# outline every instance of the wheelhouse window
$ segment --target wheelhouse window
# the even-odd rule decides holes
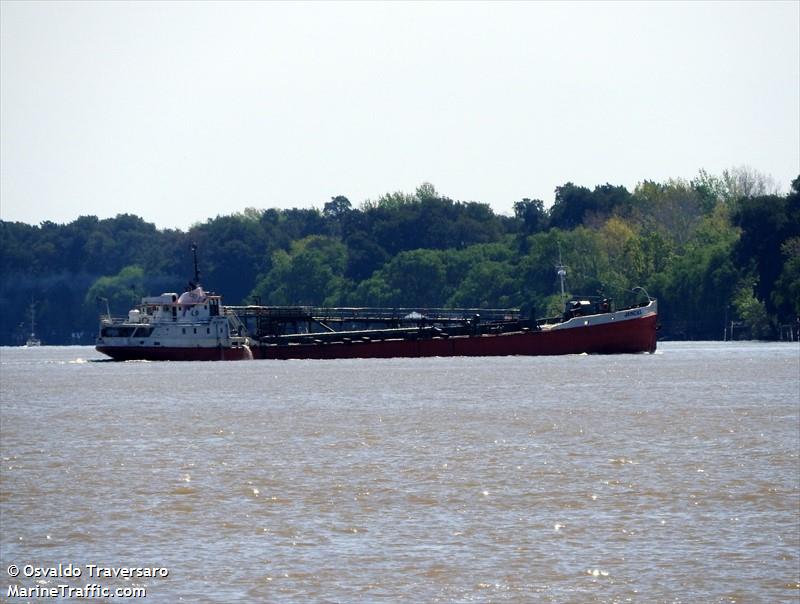
[[[101,328],[101,337],[130,337],[134,335],[141,337],[150,337],[153,327],[141,325],[142,326],[109,326]]]

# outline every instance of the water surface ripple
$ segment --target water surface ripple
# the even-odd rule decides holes
[[[0,599],[6,598],[9,585],[33,586],[36,578],[8,578],[7,565],[167,566],[169,578],[102,579],[103,586],[145,585],[148,602],[796,602],[800,600],[800,352],[797,344],[727,343],[666,343],[653,355],[187,363],[106,363],[90,348],[0,349]],[[45,585],[90,583],[82,579],[43,579]]]

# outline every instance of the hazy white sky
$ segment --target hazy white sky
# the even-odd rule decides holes
[[[452,2],[334,3],[2,2],[0,70],[0,217],[5,220],[69,222],[80,215],[134,213],[162,227],[182,227],[249,207],[320,207],[334,195],[346,195],[355,205],[394,190],[411,192],[425,180],[452,199],[489,202],[497,211],[510,213],[513,202],[527,196],[552,203],[554,187],[569,181],[590,187],[607,182],[633,187],[643,179],[691,178],[702,168],[716,175],[728,167],[746,165],[773,176],[785,192],[800,170],[800,1],[781,2],[507,3]]]

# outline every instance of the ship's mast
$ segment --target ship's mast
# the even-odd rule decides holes
[[[564,266],[562,262],[561,249],[560,243],[558,244],[559,254],[559,259],[558,263],[555,268],[560,281],[560,285],[562,301],[566,299],[565,288],[566,266]]]
[[[33,338],[35,337],[35,304],[32,298],[30,309],[30,315],[31,319],[30,324],[31,325],[30,330],[30,337]]]
[[[192,242],[191,249],[193,254],[194,272],[194,280],[195,286],[199,286],[200,283],[197,256],[197,244]]]

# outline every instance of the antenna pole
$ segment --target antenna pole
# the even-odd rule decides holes
[[[194,272],[194,281],[197,286],[200,283],[199,274],[197,256],[197,244],[192,242],[191,249],[193,254]]]
[[[565,284],[566,268],[562,262],[561,249],[560,242],[558,243],[559,257],[559,261],[556,267],[558,278],[559,276],[562,301],[565,299]]]

